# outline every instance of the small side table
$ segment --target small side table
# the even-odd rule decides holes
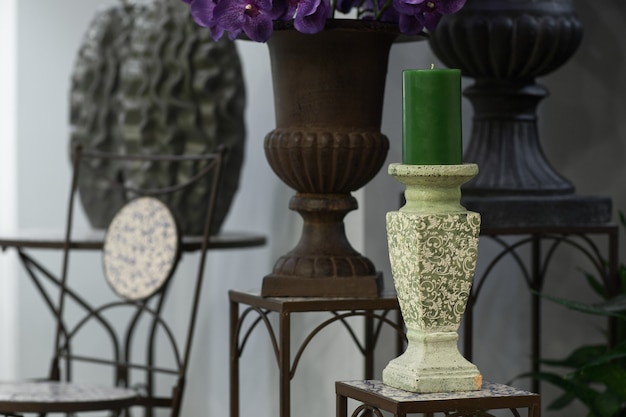
[[[398,332],[398,354],[402,351],[404,332],[396,294],[390,293],[372,298],[326,298],[304,297],[262,297],[259,291],[241,291],[229,290],[230,315],[230,417],[239,417],[239,361],[249,336],[258,327],[265,328],[269,335],[275,354],[279,372],[279,407],[280,417],[289,417],[291,413],[291,401],[290,382],[294,375],[300,358],[308,344],[319,331],[332,323],[341,322],[346,328],[365,360],[365,378],[373,378],[374,369],[374,353],[379,336],[380,327],[384,324],[389,325]],[[294,346],[293,362],[291,353],[292,349],[290,338],[291,332],[291,315],[298,313],[304,314],[309,312],[328,312],[331,316],[311,331],[300,346]],[[365,328],[364,340],[359,340],[346,319],[350,317],[363,317]],[[274,328],[268,317],[273,313],[278,314],[278,323]],[[396,311],[398,315],[396,320],[389,319],[388,313],[392,311]]]
[[[337,408],[336,417],[348,417],[348,399],[352,399],[361,403],[350,416],[353,417],[373,414],[378,417],[382,417],[381,410],[389,412],[398,417],[404,417],[408,414],[421,413],[431,415],[435,413],[446,413],[447,417],[474,416],[491,416],[489,410],[509,409],[514,417],[520,417],[519,409],[527,409],[527,417],[540,417],[540,395],[521,390],[505,385],[488,382],[484,382],[481,391],[423,394],[413,393],[390,387],[377,380],[362,380],[356,381],[336,382]]]

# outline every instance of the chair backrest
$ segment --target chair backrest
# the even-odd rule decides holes
[[[151,415],[154,407],[168,407],[174,417],[179,414],[200,298],[213,215],[225,152],[223,148],[211,154],[174,156],[168,155],[121,155],[84,150],[78,146],[74,151],[72,183],[68,205],[58,306],[56,342],[50,377],[55,380],[72,380],[73,369],[89,364],[99,368],[110,367],[113,380],[102,382],[119,386],[140,388],[141,396],[140,404],[146,407],[146,415]],[[186,172],[181,183],[152,186],[148,189],[136,186],[131,174],[101,179],[113,183],[128,201],[111,221],[103,239],[102,268],[93,266],[88,273],[75,274],[69,267],[72,250],[72,232],[80,175],[91,166],[102,163],[117,164],[116,172],[131,172],[139,164],[166,165],[172,169]],[[198,203],[197,210],[205,212],[204,236],[191,238],[194,243],[185,245],[185,250],[199,250],[197,266],[192,274],[176,274],[175,270],[180,257],[182,241],[187,238],[180,235],[175,212],[168,204],[197,185],[210,188],[209,199]],[[93,288],[85,282],[104,277],[109,282],[94,294]],[[77,288],[92,289],[89,299]],[[87,345],[95,345],[97,353],[88,352]],[[174,297],[166,308],[165,301]]]

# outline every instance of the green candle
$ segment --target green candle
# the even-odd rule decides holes
[[[457,69],[427,69],[423,70],[403,70],[403,163],[413,165],[449,165],[462,163],[461,90],[461,72]]]

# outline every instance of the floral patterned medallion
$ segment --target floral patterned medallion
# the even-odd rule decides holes
[[[129,202],[115,215],[107,230],[104,241],[103,260],[105,277],[112,288],[118,295],[127,299],[136,300],[148,298],[160,289],[167,281],[173,272],[180,255],[180,241],[178,229],[175,219],[170,210],[164,203],[154,197],[140,197]]]

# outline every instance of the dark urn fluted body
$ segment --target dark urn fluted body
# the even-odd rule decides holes
[[[464,94],[471,102],[474,110],[472,132],[464,157],[464,161],[478,164],[481,172],[463,188],[464,201],[470,209],[482,212],[485,225],[501,225],[556,224],[580,220],[571,218],[571,204],[575,204],[581,216],[592,221],[601,221],[610,215],[610,204],[604,199],[576,197],[574,185],[555,170],[546,157],[542,149],[537,124],[537,106],[548,94],[548,90],[536,82],[536,78],[555,72],[570,59],[581,44],[583,28],[575,10],[573,0],[469,0],[459,13],[444,18],[430,40],[430,46],[438,58],[447,66],[462,69],[463,75],[475,79],[474,84],[465,89]]]

